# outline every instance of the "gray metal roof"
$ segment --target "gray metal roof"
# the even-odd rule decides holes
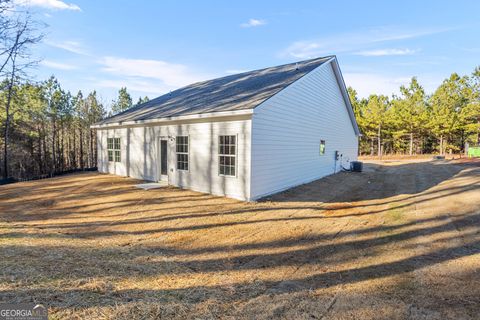
[[[254,108],[283,89],[333,57],[329,56],[278,66],[246,72],[206,81],[195,83],[166,94],[142,104],[138,105],[106,119],[96,124],[99,125],[129,121],[135,121],[216,112],[245,110]]]

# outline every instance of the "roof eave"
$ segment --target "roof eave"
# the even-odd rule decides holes
[[[227,111],[206,113],[194,114],[190,115],[178,116],[141,120],[123,121],[107,123],[102,123],[91,125],[90,128],[95,129],[102,129],[114,127],[132,126],[139,125],[148,125],[167,122],[176,121],[196,120],[201,119],[207,119],[223,117],[230,117],[250,115],[253,114],[253,109],[245,109],[247,110]]]

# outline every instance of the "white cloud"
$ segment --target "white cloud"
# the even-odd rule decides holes
[[[95,80],[91,79],[96,87],[119,89],[126,86],[129,91],[135,91],[150,94],[159,95],[163,93],[167,92],[171,89],[163,85],[158,81],[156,82],[137,79],[126,78],[124,79],[118,79],[114,80],[110,79],[105,79]]]
[[[69,41],[58,42],[46,41],[45,43],[50,46],[62,49],[76,54],[83,55],[88,55],[88,53],[85,49],[82,44],[76,41],[75,41],[67,40]]]
[[[280,53],[281,56],[300,58],[311,58],[323,55],[344,52],[360,51],[369,49],[374,45],[380,43],[397,41],[421,37],[448,31],[452,29],[435,29],[413,30],[402,30],[397,28],[387,27],[382,27],[378,28],[367,29],[357,32],[332,35],[317,39],[297,41],[293,43]]]
[[[146,78],[160,80],[163,85],[169,88],[176,88],[199,81],[204,80],[210,77],[207,75],[194,72],[185,65],[166,62],[159,60],[133,59],[114,57],[106,57],[99,62],[105,66],[101,69],[103,71],[120,76],[127,77]]]
[[[40,64],[49,68],[57,69],[62,70],[72,70],[77,69],[77,67],[73,65],[62,63],[48,60],[44,60],[40,62]]]
[[[410,49],[406,48],[408,49],[380,49],[370,50],[360,51],[354,54],[357,54],[355,55],[368,56],[390,56],[407,55],[411,55],[417,52],[419,50],[414,50]]]
[[[239,25],[243,28],[256,27],[261,26],[266,24],[268,23],[264,20],[256,19],[249,19],[248,22],[246,22]]]
[[[78,5],[71,3],[69,4],[60,0],[14,0],[15,5],[26,6],[32,6],[45,8],[55,10],[66,10],[81,11],[81,9]]]

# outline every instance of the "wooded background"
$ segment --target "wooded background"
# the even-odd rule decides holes
[[[30,69],[38,62],[30,52],[43,38],[43,26],[26,12],[15,11],[10,0],[0,0],[0,80],[0,94],[1,160],[0,176],[4,178],[25,179],[42,176],[49,176],[65,171],[95,167],[97,159],[96,132],[89,127],[105,117],[125,110],[134,105],[126,88],[120,88],[117,99],[107,104],[100,102],[95,91],[85,94],[80,91],[73,94],[63,88],[54,76],[44,81],[31,81]],[[359,154],[377,155],[388,154],[458,153],[463,152],[466,144],[475,145],[480,144],[480,68],[476,68],[470,75],[459,75],[455,73],[443,81],[433,94],[428,95],[415,77],[409,85],[400,87],[400,94],[389,97],[373,94],[367,98],[359,98],[353,88],[347,88],[361,133]],[[138,103],[146,102],[148,97],[138,99]]]
[[[110,111],[99,101],[96,90],[85,95],[80,91],[74,95],[62,88],[58,80],[53,76],[47,80],[36,83],[28,81],[16,83],[12,86],[11,95],[8,112],[6,106],[8,101],[9,89],[8,79],[2,83],[0,91],[0,103],[2,108],[0,112],[0,118],[3,134],[0,142],[4,151],[0,159],[6,166],[1,166],[0,171],[3,178],[12,177],[16,179],[25,179],[42,176],[50,176],[66,171],[96,167],[97,162],[96,133],[90,126],[107,116],[130,108],[134,104],[125,87],[120,89],[118,99],[110,103],[109,107]],[[149,100],[146,97],[139,99],[138,104]],[[6,126],[8,115],[8,128]],[[9,141],[7,146],[4,141]]]
[[[415,77],[411,79],[409,85],[400,87],[400,94],[390,97],[372,94],[367,99],[359,99],[354,89],[348,88],[349,94],[361,133],[359,155],[406,154],[411,155],[429,153],[464,153],[466,144],[471,146],[480,144],[480,68],[478,67],[469,75],[461,76],[455,73],[443,81],[432,94],[427,95]]]

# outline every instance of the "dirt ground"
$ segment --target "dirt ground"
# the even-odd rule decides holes
[[[340,173],[255,203],[249,203],[173,188],[144,191],[134,187],[138,180],[94,173],[78,174],[44,180],[0,186],[0,302],[39,302],[48,306],[52,319],[148,319],[152,318],[239,319],[479,319],[480,303],[480,165],[465,161],[395,162],[369,162],[362,173]]]
[[[417,154],[413,155],[403,154],[405,155],[399,154],[386,154],[381,156],[381,158],[376,155],[365,155],[359,156],[359,160],[362,161],[388,160],[396,160],[394,161],[403,160],[412,160],[416,161],[421,160],[431,160],[440,155],[436,154]],[[450,154],[448,153],[444,155],[445,159],[450,160],[454,160],[463,159],[472,161],[476,159],[469,158],[464,154]]]

